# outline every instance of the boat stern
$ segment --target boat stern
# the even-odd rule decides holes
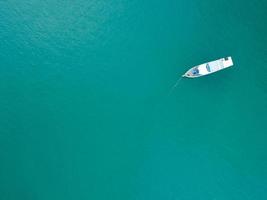
[[[228,67],[233,66],[233,62],[231,57],[229,56],[230,57],[225,57],[222,62],[223,62],[223,64],[224,68]]]

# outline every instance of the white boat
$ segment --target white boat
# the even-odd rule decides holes
[[[194,67],[188,70],[183,76],[184,77],[191,78],[195,78],[207,75],[227,68],[233,66],[233,62],[231,57],[226,57],[217,60],[205,63]]]

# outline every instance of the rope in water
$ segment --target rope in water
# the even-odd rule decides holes
[[[168,96],[170,96],[174,90],[179,84],[183,77],[181,76],[176,82],[170,90],[168,94]]]

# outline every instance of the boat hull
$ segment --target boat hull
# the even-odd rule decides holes
[[[190,78],[196,78],[208,75],[233,66],[233,62],[231,57],[224,57],[226,58],[221,58],[217,60],[209,62],[193,67],[186,72],[183,76],[183,77]]]

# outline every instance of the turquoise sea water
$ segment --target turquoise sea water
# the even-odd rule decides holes
[[[1,0],[0,8],[0,199],[7,200],[23,199],[28,200],[88,199],[95,200],[235,200],[267,200],[267,52],[266,48],[267,40],[267,1],[259,0],[252,1],[172,0],[161,1],[121,0],[48,0],[44,1],[38,0],[21,1],[17,0]],[[176,81],[189,67],[225,56],[233,56],[234,67],[209,76],[193,80],[183,79],[169,97],[168,92]]]

